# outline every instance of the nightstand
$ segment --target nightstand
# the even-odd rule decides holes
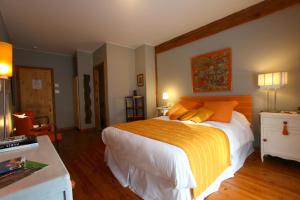
[[[263,163],[264,155],[270,155],[280,157],[285,159],[294,160],[300,162],[300,114],[295,114],[273,113],[264,112],[260,113],[261,119],[261,158]]]
[[[156,108],[157,112],[157,116],[162,116],[167,115],[165,114],[169,111],[170,107],[166,107],[160,106],[162,107],[158,107]]]

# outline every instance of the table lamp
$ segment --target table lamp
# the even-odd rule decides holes
[[[270,110],[269,105],[269,92],[270,90],[274,90],[274,111],[278,110],[277,109],[276,107],[277,105],[277,90],[281,88],[287,84],[288,82],[288,76],[287,72],[272,72],[274,73],[259,74],[258,77],[258,86],[262,89],[268,90],[267,91],[267,111],[269,111]]]
[[[2,89],[3,87],[3,124],[4,122],[3,131],[3,137],[5,138],[7,137],[6,128],[6,88],[5,84],[7,79],[10,77],[12,77],[12,45],[8,43],[0,41],[0,78],[3,82]]]
[[[162,95],[163,103],[163,107],[168,107],[168,101],[169,97],[168,92],[163,92],[163,97]]]

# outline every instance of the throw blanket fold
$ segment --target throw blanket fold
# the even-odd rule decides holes
[[[192,172],[197,183],[197,187],[192,189],[192,192],[194,199],[207,189],[216,179],[230,164],[230,150],[229,141],[225,133],[221,130],[217,128],[206,126],[185,124],[181,123],[154,119],[146,120],[127,123],[123,123],[115,125],[113,127],[146,137],[176,146],[182,149],[187,155]]]

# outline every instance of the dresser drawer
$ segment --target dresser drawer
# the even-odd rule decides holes
[[[277,130],[282,130],[284,124],[286,121],[288,129],[291,130],[299,131],[300,133],[300,121],[296,119],[291,118],[277,117],[270,118],[268,117],[264,117],[262,120],[262,126],[265,128],[271,128]]]
[[[263,138],[262,138],[264,153],[279,156],[283,156],[287,158],[296,160],[300,160],[300,131],[289,130],[289,134],[287,135],[282,135],[282,134],[281,130],[277,130],[273,128],[264,128],[263,131]]]

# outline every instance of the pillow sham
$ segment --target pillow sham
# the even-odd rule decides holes
[[[197,114],[198,110],[199,109],[194,109],[190,110],[185,114],[178,119],[182,121],[189,120],[194,116]]]
[[[192,117],[188,120],[190,120],[197,123],[203,122],[208,120],[214,113],[214,111],[204,108],[199,108],[201,109],[198,109],[196,114]]]
[[[215,121],[228,123],[231,121],[232,113],[234,109],[238,104],[238,102],[236,101],[213,101],[209,102],[205,102],[203,107],[209,110],[214,111],[214,114],[208,119],[211,121]]]
[[[175,120],[179,118],[185,114],[190,110],[198,108],[201,106],[201,103],[194,101],[188,101],[184,100],[186,101],[181,101],[177,103],[171,108],[167,114],[171,120]]]

